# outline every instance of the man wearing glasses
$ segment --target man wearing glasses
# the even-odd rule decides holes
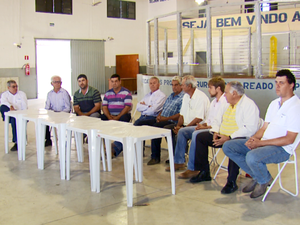
[[[23,110],[27,109],[27,98],[26,94],[22,91],[18,91],[18,86],[15,80],[8,80],[7,83],[8,90],[2,93],[1,98],[1,106],[0,106],[2,118],[3,118],[3,122],[5,120],[5,116],[4,113],[13,110]],[[10,117],[9,123],[11,123],[13,139],[12,141],[15,143],[13,147],[12,146],[11,151],[18,151],[17,140],[16,122],[15,118]]]
[[[65,89],[61,87],[62,81],[61,82],[61,77],[56,75],[56,76],[51,77],[51,85],[53,86],[53,90],[52,90],[47,94],[47,98],[46,102],[45,109],[50,110],[52,110],[56,112],[63,112],[70,113],[71,109],[71,99],[69,94]],[[48,125],[46,128],[45,147],[50,146],[52,146],[52,142],[50,136],[50,130]]]

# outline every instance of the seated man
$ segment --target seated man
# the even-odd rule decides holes
[[[157,116],[161,111],[163,107],[164,103],[166,99],[166,95],[159,89],[160,85],[159,79],[156,77],[151,77],[149,81],[149,85],[151,92],[146,95],[145,96],[137,105],[137,111],[141,112],[141,114],[140,118],[135,121],[134,125],[138,126],[143,125],[148,125],[152,126],[156,122],[156,118]]]
[[[153,124],[153,126],[157,127],[173,129],[176,125],[180,114],[179,114],[181,107],[182,103],[182,99],[184,94],[181,87],[181,77],[177,76],[176,76],[172,78],[172,88],[173,92],[166,100],[162,110],[156,118],[156,123]],[[151,142],[151,160],[146,164],[148,165],[152,165],[160,163],[161,146],[161,142],[162,138],[158,138],[156,139],[152,139]]]
[[[18,86],[15,80],[8,80],[7,83],[8,90],[2,93],[1,98],[1,104],[0,108],[3,121],[5,120],[5,116],[4,113],[9,111],[12,110],[23,110],[27,109],[27,98],[26,94],[22,91],[18,91]],[[12,138],[12,141],[16,144],[9,150],[14,151],[18,151],[17,140],[16,122],[15,118],[10,117],[9,123],[11,123],[13,140]]]
[[[268,185],[272,183],[273,179],[268,170],[266,164],[275,163],[279,163],[288,160],[296,146],[295,140],[300,131],[300,118],[298,113],[300,112],[300,100],[294,93],[296,81],[294,75],[288,70],[281,70],[277,72],[275,81],[276,87],[276,93],[279,97],[270,103],[265,118],[265,123],[253,136],[248,139],[238,140],[233,140],[223,145],[223,149],[224,153],[247,173],[252,177],[252,181],[241,190],[245,193],[251,193],[249,198],[257,198],[265,193]]]
[[[102,109],[104,114],[99,117],[103,120],[114,120],[128,122],[131,120],[131,116],[130,111],[132,107],[132,96],[129,90],[121,86],[121,82],[120,77],[118,74],[113,74],[110,79],[113,88],[109,90],[105,93],[104,99],[102,105]],[[114,156],[115,156],[119,155],[122,150],[122,143],[118,142],[114,142],[113,150]]]
[[[59,76],[55,76],[51,77],[51,85],[53,86],[53,90],[52,90],[47,94],[47,98],[45,106],[45,109],[50,110],[52,110],[56,112],[63,112],[70,113],[71,111],[71,98],[69,94],[65,89],[61,87],[62,82],[61,81],[61,77]],[[51,146],[52,142],[50,136],[50,131],[49,126],[46,126],[46,135],[45,139],[46,139],[45,143],[45,147],[47,146]]]
[[[182,83],[182,87],[185,94],[183,98],[182,106],[180,112],[180,116],[177,124],[174,128],[172,132],[172,136],[173,140],[176,140],[175,134],[176,136],[182,129],[184,133],[184,131],[191,128],[193,131],[196,125],[206,118],[210,103],[208,98],[205,93],[197,89],[197,82],[193,76],[188,75],[183,78]],[[174,160],[175,166],[175,170],[185,169],[185,149],[182,151],[179,150],[177,146],[179,144],[179,148],[185,147],[186,144],[178,143],[178,138],[177,140],[175,150],[175,155]],[[170,167],[166,167],[166,171],[170,171]]]
[[[196,126],[187,127],[179,130],[177,139],[176,152],[177,155],[183,155],[180,157],[184,157],[186,147],[188,139],[191,139],[189,154],[192,158],[195,154],[196,148],[196,138],[198,133],[208,131],[211,127],[212,122],[214,118],[217,114],[220,108],[226,107],[222,105],[228,105],[228,104],[224,95],[225,81],[220,77],[215,77],[208,81],[208,91],[211,97],[215,97],[215,99],[211,102],[207,118],[204,123],[200,123]],[[178,178],[183,179],[187,179],[197,175],[200,171],[194,171],[194,164],[188,164],[188,170],[180,174],[179,174]]]
[[[80,89],[75,92],[74,95],[74,102],[73,104],[75,113],[79,116],[89,116],[98,118],[100,117],[101,101],[101,97],[99,91],[93,87],[88,85],[88,80],[86,75],[84,74],[80,74],[77,78],[78,84],[80,88]]]
[[[254,101],[247,97],[244,93],[245,92],[242,84],[236,81],[230,81],[225,88],[225,95],[226,99],[229,104],[220,109],[217,115],[213,120],[210,131],[199,133],[196,138],[196,148],[195,155],[189,155],[189,164],[194,164],[194,171],[199,171],[198,175],[189,180],[193,183],[211,180],[208,156],[208,146],[220,148],[223,144],[231,139],[240,138],[244,138],[252,136],[259,128],[259,110]],[[227,182],[221,191],[222,194],[228,194],[237,190],[238,188],[235,181],[239,173],[239,167],[231,160],[229,160]]]

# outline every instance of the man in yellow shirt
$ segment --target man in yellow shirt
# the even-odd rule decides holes
[[[242,84],[236,81],[230,81],[225,88],[225,95],[226,99],[229,104],[220,109],[219,113],[214,119],[212,123],[212,127],[210,131],[201,133],[198,134],[196,140],[196,151],[194,157],[190,157],[189,162],[194,164],[195,171],[199,171],[198,175],[190,179],[190,182],[194,183],[198,182],[211,180],[208,158],[208,146],[218,147],[222,147],[223,144],[231,139],[240,138],[244,138],[252,136],[259,128],[259,110],[254,101],[249,98],[244,94],[245,92]],[[223,194],[228,194],[237,190],[238,188],[235,181],[239,173],[239,168],[233,161],[229,160],[227,182],[221,192]]]

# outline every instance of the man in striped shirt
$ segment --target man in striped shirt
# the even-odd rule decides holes
[[[196,139],[196,149],[195,156],[189,158],[189,163],[194,163],[194,170],[199,171],[199,174],[189,180],[193,183],[211,180],[208,158],[208,146],[219,148],[227,141],[238,138],[244,138],[252,136],[259,128],[259,110],[255,102],[246,96],[242,84],[236,81],[230,81],[225,88],[225,96],[229,105],[224,105],[219,111],[219,112],[212,122],[212,127],[210,131],[199,133]],[[226,184],[221,191],[222,194],[228,194],[237,190],[238,188],[235,181],[239,173],[239,167],[229,158],[227,183]]]
[[[131,116],[130,112],[132,107],[132,96],[129,90],[121,86],[121,82],[120,77],[118,74],[113,74],[110,79],[113,88],[107,91],[105,94],[102,104],[102,109],[104,114],[99,117],[103,120],[114,120],[128,122],[131,120]],[[119,142],[114,142],[113,148],[113,152],[114,156],[115,156],[119,155],[122,150],[122,144]]]

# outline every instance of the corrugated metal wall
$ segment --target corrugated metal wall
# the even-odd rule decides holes
[[[106,92],[105,85],[106,81],[105,76],[105,60],[104,41],[96,40],[71,40],[71,80],[72,96],[75,91],[79,89],[77,81],[77,76],[80,74],[84,74],[87,76],[90,87],[91,86],[98,89],[102,94]]]

